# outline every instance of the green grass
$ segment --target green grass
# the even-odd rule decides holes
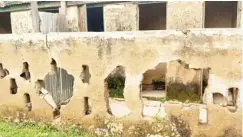
[[[72,127],[65,129],[58,129],[53,126],[44,124],[32,124],[20,123],[4,122],[0,121],[0,137],[92,137],[92,136],[77,128],[70,128]]]

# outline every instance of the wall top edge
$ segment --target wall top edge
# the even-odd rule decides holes
[[[16,39],[16,40],[20,39],[41,40],[45,40],[47,36],[47,38],[56,39],[68,37],[78,38],[87,37],[93,37],[114,38],[123,38],[144,37],[165,37],[171,35],[182,36],[190,34],[199,35],[205,35],[209,36],[218,35],[228,36],[237,35],[243,35],[243,29],[189,29],[185,30],[159,30],[139,31],[127,31],[107,32],[52,32],[47,34],[39,33],[33,33],[13,34],[0,34],[0,40],[2,40],[7,39],[5,40],[12,39],[12,40]]]

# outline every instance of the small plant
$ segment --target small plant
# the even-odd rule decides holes
[[[166,97],[163,97],[158,100],[161,101],[163,103],[168,100],[167,99]]]
[[[164,121],[164,118],[158,115],[155,115],[154,117],[155,121],[162,122]]]
[[[109,95],[111,96],[109,97],[124,98],[124,96],[123,95],[125,83],[125,77],[120,76],[116,76],[114,77],[108,77],[107,81],[108,83],[108,87],[110,91]]]

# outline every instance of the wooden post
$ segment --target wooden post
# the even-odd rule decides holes
[[[58,13],[65,15],[66,15],[66,1],[61,1],[61,2],[60,6],[61,4],[60,12]]]
[[[31,11],[32,21],[33,31],[36,32],[40,32],[40,18],[39,14],[38,9],[37,1],[31,1]]]
[[[67,10],[66,5],[66,1],[62,1],[60,2],[59,15],[59,19],[57,23],[58,27],[59,25],[57,32],[64,32],[68,31],[67,25],[66,12],[67,11],[66,8]]]

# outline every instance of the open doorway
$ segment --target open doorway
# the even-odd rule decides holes
[[[103,7],[87,7],[87,21],[88,31],[98,32],[102,32],[104,31],[104,27],[103,12]]]
[[[1,17],[0,26],[0,34],[7,34],[12,33],[11,23],[11,19],[10,14],[9,12],[5,13],[0,13],[0,19]]]
[[[159,3],[152,3],[140,4],[139,7],[139,30],[165,30],[166,28],[166,2],[163,2]]]
[[[237,20],[237,1],[206,1],[205,4],[205,28],[236,28]]]
[[[167,97],[166,96],[166,88],[165,90],[166,84],[166,68],[167,64],[165,63],[159,63],[154,69],[150,69],[146,71],[143,75],[143,79],[141,85],[141,94],[143,98],[151,99],[155,99],[155,100],[163,98]]]

